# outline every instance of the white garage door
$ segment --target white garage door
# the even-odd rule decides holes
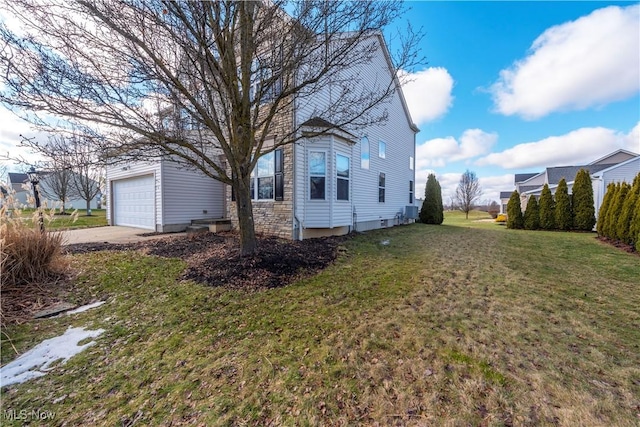
[[[113,186],[114,224],[116,225],[136,227],[155,230],[155,180],[153,175],[113,181]]]

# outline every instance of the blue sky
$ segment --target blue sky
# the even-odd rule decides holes
[[[421,130],[417,137],[417,194],[423,194],[427,174],[434,171],[442,186],[445,203],[454,191],[461,174],[468,168],[476,173],[484,190],[483,199],[498,200],[499,190],[513,190],[513,173],[541,171],[546,166],[586,164],[620,148],[640,152],[640,8],[637,2],[408,2],[411,9],[406,18],[415,27],[422,27],[426,33],[421,49],[428,62],[427,67],[410,70],[412,81],[404,90],[413,118]]]
[[[468,168],[477,173],[484,191],[481,200],[498,200],[499,191],[513,189],[513,174],[539,171],[548,166],[586,164],[620,148],[640,153],[640,2],[456,2],[411,1],[406,4],[410,9],[405,18],[416,28],[422,27],[426,34],[421,49],[429,64],[408,71],[410,81],[405,88],[405,94],[413,119],[422,131],[417,135],[416,170],[416,195],[422,195],[428,173],[435,172],[441,184],[445,204],[454,191],[461,174]],[[34,135],[28,125],[0,106],[0,151],[21,154],[15,147],[19,134]],[[388,39],[392,52],[395,45],[390,31]],[[397,23],[396,30],[404,28],[405,21]]]

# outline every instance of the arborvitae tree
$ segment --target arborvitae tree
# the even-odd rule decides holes
[[[443,213],[443,207],[441,191],[441,187],[434,174],[429,174],[428,177],[425,189],[425,198],[419,215],[422,223],[431,224],[442,224],[444,218]]]
[[[576,175],[573,186],[572,196],[573,218],[573,225],[576,230],[587,231],[591,231],[596,223],[592,182],[589,172],[584,169],[580,169]]]
[[[539,227],[539,209],[537,201],[535,196],[530,196],[527,204],[523,219],[524,221],[524,228],[528,230],[537,230]]]
[[[551,230],[555,228],[554,210],[555,206],[554,200],[550,190],[547,183],[543,188],[539,202],[539,224],[541,229],[547,230]]]
[[[630,234],[635,243],[635,248],[637,252],[640,252],[640,203],[636,203],[634,210],[634,215],[633,215],[630,227]],[[639,199],[640,201],[640,197],[638,195]]]
[[[562,178],[558,184],[555,195],[555,224],[557,229],[562,230],[570,230],[572,226],[572,214],[571,199],[568,193],[568,189],[565,178]]]
[[[622,241],[624,236],[622,235],[625,233],[620,233],[618,227],[618,223],[623,211],[623,207],[630,189],[631,189],[631,186],[625,182],[622,182],[619,191],[617,191],[616,196],[615,202],[612,207],[609,215],[610,223],[611,235],[610,237],[616,240]]]
[[[520,195],[518,191],[514,191],[511,195],[507,205],[507,228],[512,229],[522,229],[524,225],[523,217],[521,208],[520,199]]]
[[[614,233],[613,229],[616,222],[616,215],[613,213],[615,205],[617,201],[618,195],[621,189],[621,183],[617,182],[614,187],[610,198],[610,202],[603,225],[603,236],[610,238],[614,238],[615,233]]]
[[[617,237],[623,242],[627,244],[633,244],[635,240],[635,236],[632,236],[630,228],[633,217],[636,204],[640,203],[640,199],[635,188],[631,187],[627,194],[622,207],[622,210],[617,222]]]
[[[606,236],[605,231],[605,225],[607,218],[608,212],[611,206],[613,197],[614,197],[616,189],[615,183],[610,183],[607,187],[603,200],[598,213],[598,219],[596,225],[597,232],[599,236]]]

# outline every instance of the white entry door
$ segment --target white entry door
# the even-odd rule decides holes
[[[153,175],[146,175],[144,176],[113,181],[113,201],[114,225],[128,226],[155,230],[155,180]]]

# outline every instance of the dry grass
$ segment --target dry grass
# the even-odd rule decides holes
[[[23,304],[26,294],[33,290],[39,295],[43,293],[42,289],[55,282],[66,272],[68,265],[67,259],[62,256],[62,234],[58,232],[41,232],[39,226],[40,220],[44,224],[49,224],[54,218],[53,210],[40,209],[32,211],[30,215],[25,214],[17,205],[13,194],[10,191],[8,197],[3,197],[0,213],[0,286],[3,296],[0,307],[0,323],[3,327],[8,322],[16,320],[19,313],[29,311]],[[44,291],[45,296],[50,292]]]
[[[576,426],[636,426],[640,415],[640,264],[637,257],[602,244],[589,234],[520,231],[447,213],[443,226],[418,225],[370,232],[346,243],[338,263],[320,274],[287,287],[252,293],[206,287],[176,280],[185,268],[185,263],[134,253],[99,253],[74,256],[74,263],[87,272],[79,280],[76,295],[87,300],[106,299],[107,303],[96,310],[72,317],[44,321],[13,328],[14,345],[21,351],[71,325],[107,329],[98,344],[41,379],[2,392],[2,410],[40,408],[56,412],[53,424],[86,425],[257,425]],[[3,363],[8,359],[3,342]]]

